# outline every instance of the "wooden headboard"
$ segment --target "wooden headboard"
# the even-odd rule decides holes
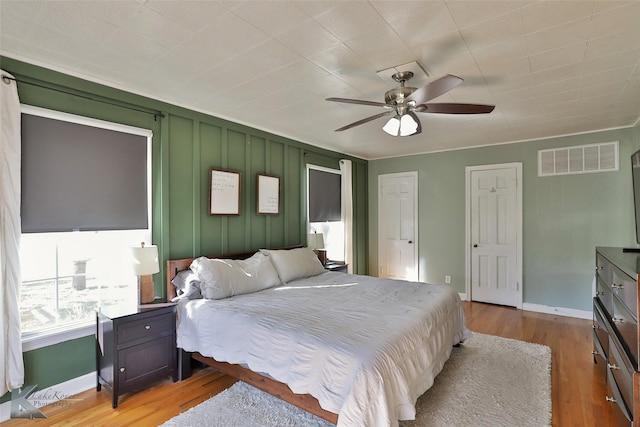
[[[187,258],[171,260],[166,260],[166,289],[167,301],[169,301],[177,295],[176,290],[172,283],[173,278],[177,275],[178,272],[189,269],[192,261],[198,257],[194,257],[190,258]],[[209,258],[240,259],[246,259],[255,254],[258,250],[253,250],[251,251],[217,255],[211,256],[206,256]],[[302,245],[296,245],[292,246],[278,248],[273,249],[291,249],[305,247]]]

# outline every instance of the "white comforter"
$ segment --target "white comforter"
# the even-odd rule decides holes
[[[177,343],[180,348],[234,364],[241,364],[286,384],[296,393],[309,394],[317,398],[322,408],[338,414],[338,426],[398,426],[398,420],[415,419],[415,402],[431,385],[451,353],[452,346],[469,337],[458,294],[447,286],[380,279],[375,277],[328,272],[321,275],[254,293],[217,300],[193,300],[180,302],[178,313]]]

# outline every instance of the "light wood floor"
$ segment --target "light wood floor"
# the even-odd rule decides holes
[[[604,381],[593,364],[591,321],[530,312],[484,304],[463,302],[468,326],[472,331],[548,345],[552,348],[552,392],[553,426],[563,427],[572,426],[607,426],[614,425],[610,404],[605,401],[606,390]],[[92,426],[155,426],[204,401],[232,385],[233,379],[208,368],[197,370],[190,379],[175,384],[169,379],[141,392],[123,395],[116,410],[111,409],[111,396],[104,390],[98,393],[93,389],[74,396],[73,400],[66,400],[42,409],[48,419],[28,420],[11,420],[2,424],[8,426],[28,425],[67,426],[73,425]]]

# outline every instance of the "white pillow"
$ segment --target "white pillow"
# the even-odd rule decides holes
[[[204,257],[196,258],[189,267],[201,279],[201,293],[204,298],[213,299],[221,299],[231,296],[255,292],[281,284],[277,273],[270,261],[265,255],[258,252],[251,257],[245,260],[219,259],[211,259]]]
[[[196,274],[190,270],[184,270],[177,273],[173,280],[172,278],[172,283],[176,289],[177,296],[173,299],[175,300],[183,298],[194,299],[202,298],[201,291],[201,282]]]
[[[277,271],[281,281],[285,283],[298,279],[314,276],[318,275],[326,271],[319,260],[316,254],[308,247],[299,248],[284,250],[274,250],[260,249],[261,252],[269,256],[273,265]]]

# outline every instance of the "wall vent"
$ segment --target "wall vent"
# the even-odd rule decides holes
[[[559,148],[540,150],[538,152],[538,176],[550,176],[572,174],[579,174],[600,172],[615,171],[619,170],[619,158],[618,141]]]

